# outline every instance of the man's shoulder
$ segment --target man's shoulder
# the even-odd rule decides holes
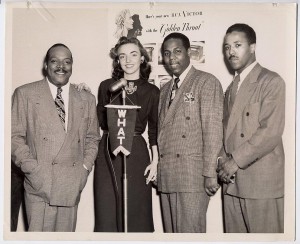
[[[165,92],[167,89],[168,91],[168,87],[169,89],[171,82],[172,84],[172,77],[170,80],[165,83],[161,86],[160,91],[161,94]]]
[[[201,84],[205,84],[205,86],[209,86],[212,87],[217,86],[221,87],[221,84],[218,78],[217,78],[212,74],[208,72],[197,69],[193,66],[191,70],[193,72],[194,76],[194,80],[197,81],[204,81],[202,82],[194,82],[195,84],[200,86]]]
[[[263,80],[271,80],[275,78],[277,78],[283,81],[280,75],[277,73],[264,67],[261,67],[261,71],[258,77],[258,79]]]
[[[26,94],[30,94],[40,89],[46,84],[46,80],[44,79],[41,80],[32,82],[24,84],[18,87],[17,87],[15,91],[18,92],[24,93]]]
[[[202,70],[198,69],[193,66],[192,65],[191,72],[194,72],[194,75],[200,77],[202,77],[204,79],[209,79],[219,81],[213,74]]]
[[[82,91],[78,91],[75,87],[75,85],[71,84],[70,83],[70,88],[74,90],[73,91],[79,95],[83,100],[92,101],[93,101],[95,100],[95,96],[91,93],[87,91],[83,90]]]
[[[42,80],[31,82],[24,84],[18,87],[17,89],[22,90],[31,89],[37,87],[38,87],[44,83],[45,82],[46,82],[43,78]]]

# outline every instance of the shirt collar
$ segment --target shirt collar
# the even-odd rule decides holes
[[[254,61],[254,62],[244,69],[240,74],[240,83],[242,82],[254,67],[257,63],[257,61]],[[234,78],[238,75],[238,74],[239,73],[235,72]]]
[[[53,99],[55,99],[57,94],[57,89],[58,87],[53,84],[49,81],[48,77],[46,77],[46,79],[49,85],[50,89]],[[68,96],[69,92],[70,83],[69,81],[66,85],[62,86],[62,96],[64,97]]]
[[[180,80],[178,84],[178,88],[180,86],[186,77],[192,66],[191,62],[189,65],[179,77],[178,77]],[[173,79],[177,78],[177,76],[173,75]]]

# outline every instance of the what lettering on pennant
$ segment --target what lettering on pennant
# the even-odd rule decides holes
[[[118,132],[118,136],[125,136],[125,133],[123,128],[121,127]]]
[[[126,127],[126,119],[123,119],[119,118],[117,124],[119,128],[121,126]]]
[[[120,140],[120,144],[121,146],[124,138],[125,140],[125,137],[118,136],[117,139]]]
[[[126,116],[127,110],[120,110],[119,108],[118,113],[119,118],[125,118]]]

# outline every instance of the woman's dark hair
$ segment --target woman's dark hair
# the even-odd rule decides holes
[[[115,47],[110,50],[110,56],[113,60],[113,66],[112,79],[113,77],[116,81],[117,80],[124,77],[124,71],[123,71],[119,62],[118,51],[119,48],[123,45],[131,43],[136,45],[138,46],[141,53],[141,56],[144,56],[144,60],[140,65],[140,78],[147,80],[148,80],[149,77],[151,72],[151,66],[149,63],[149,57],[146,51],[138,39],[133,37],[129,38],[125,37],[121,37]]]

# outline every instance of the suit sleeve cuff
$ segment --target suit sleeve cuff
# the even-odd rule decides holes
[[[93,164],[86,162],[85,163],[84,161],[83,166],[88,172],[91,172],[93,167]]]
[[[30,160],[22,160],[20,163],[20,167],[23,173],[30,173],[36,168],[38,164],[36,160],[32,159]]]
[[[209,168],[208,170],[204,170],[202,176],[211,178],[215,178],[217,177],[216,168],[214,167]]]
[[[246,157],[242,157],[238,152],[239,151],[236,151],[232,153],[231,156],[234,161],[238,166],[241,169],[245,169],[249,166],[248,163],[248,159],[247,161]]]
[[[89,174],[90,172],[90,171],[84,163],[83,166],[88,172]]]

